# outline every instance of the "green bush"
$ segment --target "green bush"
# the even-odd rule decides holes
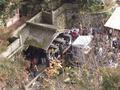
[[[103,9],[105,7],[101,4],[94,3],[92,4],[88,7],[89,10],[93,12],[97,12]]]
[[[101,87],[102,85],[102,90],[120,90],[120,68],[119,67],[117,68],[102,68],[101,71],[102,78],[102,82]]]

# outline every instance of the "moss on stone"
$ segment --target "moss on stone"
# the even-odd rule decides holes
[[[43,39],[42,43],[40,42],[39,42],[33,38],[29,39],[26,40],[25,45],[28,45],[26,46],[30,45],[40,48],[46,49],[44,48],[48,46],[46,45],[50,44],[47,42],[49,42],[49,38],[47,37]]]

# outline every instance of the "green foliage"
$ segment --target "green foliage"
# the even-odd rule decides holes
[[[44,0],[42,4],[43,11],[44,10],[49,11],[54,10],[59,7],[62,3],[61,4],[61,0]]]
[[[86,67],[82,68],[82,69],[81,73],[80,70],[78,68],[66,67],[65,70],[65,72],[68,76],[69,82],[66,82],[66,84],[71,84],[76,86],[80,86],[78,87],[82,89],[80,90],[95,90],[93,89],[94,85],[95,84],[92,84],[90,80],[93,78],[90,76],[90,72],[88,71]]]
[[[71,67],[66,67],[65,70],[66,77],[67,76],[69,77],[65,80],[63,81],[67,84],[71,84],[70,83],[74,84],[78,84],[79,83],[79,79],[76,72],[76,69]],[[68,79],[68,80],[67,81],[67,79]]]
[[[5,0],[0,0],[0,5],[1,5],[5,4]]]
[[[78,4],[79,2],[80,8],[80,9],[84,11],[85,12],[97,12],[103,10],[104,8],[103,2],[100,0],[77,0]]]
[[[119,67],[117,68],[103,68],[100,70],[103,78],[102,81],[102,89],[105,90],[120,90],[120,68]]]
[[[99,11],[103,9],[103,6],[99,4],[92,4],[89,8],[90,11],[94,12]]]
[[[0,6],[1,4],[0,13],[0,24],[1,26],[5,26],[6,22],[7,19],[14,15],[15,14],[13,14],[15,9],[19,8],[20,4],[20,0],[0,0]]]
[[[8,60],[4,59],[0,61],[0,80],[1,82],[5,82],[7,86],[8,87],[12,87],[17,84],[20,84],[24,79],[24,73],[23,75],[25,62],[22,58],[17,58],[17,60],[15,61]]]

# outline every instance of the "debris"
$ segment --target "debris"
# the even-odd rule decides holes
[[[70,82],[70,78],[69,77],[65,79],[64,82],[66,83]]]
[[[48,67],[45,71],[45,72],[47,75],[47,76],[51,77],[52,76],[59,75],[60,71],[58,71],[62,68],[61,63],[59,60],[52,60],[50,63],[50,67]]]

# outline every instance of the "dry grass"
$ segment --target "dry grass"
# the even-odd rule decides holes
[[[8,45],[8,41],[7,40],[11,35],[12,31],[10,31],[6,29],[0,29],[0,53],[4,51],[7,47]]]
[[[26,78],[27,76],[26,77],[25,64],[26,64],[25,60],[24,60],[21,58],[16,58],[18,59],[14,61],[8,60],[1,60],[0,63],[0,82],[2,83],[6,83],[3,85],[7,85],[3,87],[9,87],[13,88],[15,86],[13,85],[18,85],[18,88],[21,84],[22,86],[22,84]]]

